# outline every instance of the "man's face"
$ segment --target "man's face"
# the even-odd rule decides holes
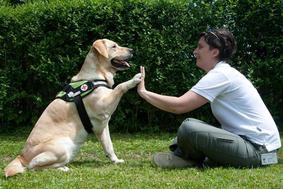
[[[196,65],[200,68],[206,71],[209,71],[211,67],[211,66],[215,61],[219,52],[215,52],[219,50],[218,49],[212,48],[210,48],[206,41],[205,42],[204,37],[201,37],[198,42],[198,44],[196,48],[193,53],[196,59]]]

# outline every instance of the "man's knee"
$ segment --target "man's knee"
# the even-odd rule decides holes
[[[198,124],[195,123],[198,122],[194,119],[189,118],[184,121],[183,122],[179,128],[177,134],[177,140],[179,144],[180,145],[182,146],[187,143],[191,143],[191,139],[192,141],[194,137],[192,136],[195,135],[198,131]]]
[[[202,124],[206,123],[204,122],[203,121],[192,118],[187,118],[187,119],[183,121],[183,122],[179,128],[178,131],[178,136],[179,134],[181,135],[185,135],[187,136],[193,133],[197,132],[201,130],[201,124]]]
[[[198,161],[203,159],[203,154],[199,152],[198,152],[196,144],[197,144],[197,139],[199,134],[201,130],[200,127],[201,127],[200,124],[205,122],[195,119],[189,118],[182,123],[178,130],[177,135],[177,144],[179,148],[179,149],[182,153],[181,152],[183,158],[187,159],[191,159],[196,160]]]

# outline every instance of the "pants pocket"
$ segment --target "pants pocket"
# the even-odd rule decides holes
[[[234,140],[225,138],[217,138],[215,139],[219,142],[232,143],[234,142]]]

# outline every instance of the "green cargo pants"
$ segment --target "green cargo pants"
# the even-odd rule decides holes
[[[239,136],[232,133],[216,127],[210,125],[202,121],[192,118],[188,118],[183,122],[178,130],[176,143],[173,143],[170,147],[174,154],[184,159],[188,159],[193,160],[201,164],[204,162],[211,162],[215,165],[223,166],[242,167],[257,167],[261,166],[261,154],[267,152],[264,146],[253,144],[244,137]]]

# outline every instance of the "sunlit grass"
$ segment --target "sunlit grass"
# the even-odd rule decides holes
[[[150,134],[140,133],[134,134],[112,134],[112,138],[117,156],[125,160],[125,164],[113,164],[106,158],[100,145],[93,135],[91,134],[74,161],[68,165],[71,170],[67,173],[52,169],[37,171],[28,171],[23,174],[7,179],[3,175],[0,180],[0,189],[5,188],[9,188],[13,189],[20,188],[48,188],[52,189],[93,188],[143,188],[222,188],[264,188],[268,189],[273,188],[283,188],[283,163],[281,159],[279,164],[265,168],[249,169],[220,168],[202,169],[192,168],[175,170],[161,169],[152,165],[151,161],[151,157],[153,153],[161,151],[167,151],[174,134],[164,133],[152,133]],[[5,165],[15,157],[21,150],[28,134],[27,132],[19,133],[0,134],[0,159],[2,173]],[[279,154],[282,158],[282,149]]]

